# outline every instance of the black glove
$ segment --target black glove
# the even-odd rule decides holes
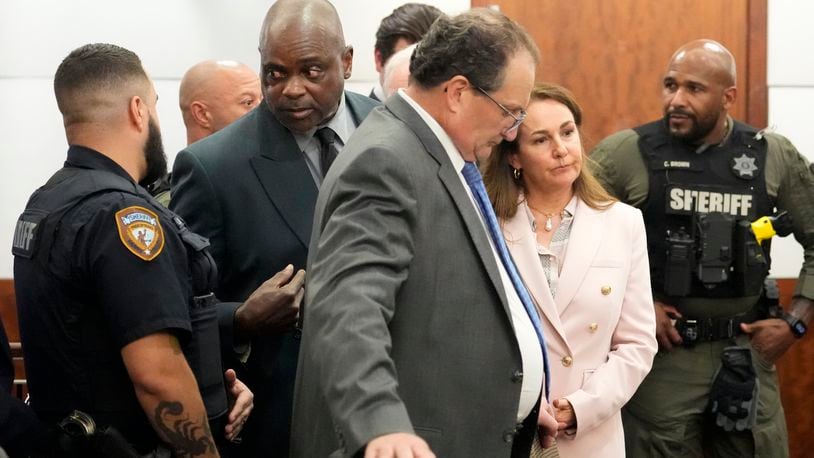
[[[736,430],[741,431],[750,429],[755,426],[759,386],[752,363],[751,353],[748,348],[734,346],[725,348],[721,356],[722,363],[715,376],[710,393],[709,404],[709,410],[718,426],[722,427],[726,431]]]

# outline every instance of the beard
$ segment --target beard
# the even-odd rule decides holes
[[[691,145],[697,145],[702,143],[703,139],[709,135],[717,125],[718,117],[713,114],[699,118],[697,115],[679,109],[675,109],[665,114],[663,121],[670,135],[674,138]],[[687,117],[690,123],[690,127],[685,131],[674,130],[670,125],[670,114],[679,114]]]
[[[147,166],[146,174],[139,184],[145,187],[157,181],[167,174],[167,161],[160,131],[154,122],[151,117],[148,123],[148,137],[143,148]]]

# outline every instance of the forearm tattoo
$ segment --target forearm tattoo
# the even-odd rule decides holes
[[[209,428],[208,421],[205,414],[200,422],[194,422],[185,414],[183,403],[176,401],[160,401],[155,410],[154,421],[159,433],[176,452],[176,456],[183,457],[196,457],[216,450]]]

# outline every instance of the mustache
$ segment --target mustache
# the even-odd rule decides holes
[[[666,113],[668,117],[672,115],[680,115],[685,116],[689,118],[695,119],[695,115],[682,109],[678,108],[667,111],[667,113]]]

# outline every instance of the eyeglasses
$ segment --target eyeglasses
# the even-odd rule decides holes
[[[514,119],[513,124],[503,132],[509,133],[515,130],[523,123],[527,116],[527,112],[522,109],[519,110],[519,114],[517,116],[487,93],[485,90],[478,86],[472,86],[474,87],[493,102],[500,108],[509,116]]]

